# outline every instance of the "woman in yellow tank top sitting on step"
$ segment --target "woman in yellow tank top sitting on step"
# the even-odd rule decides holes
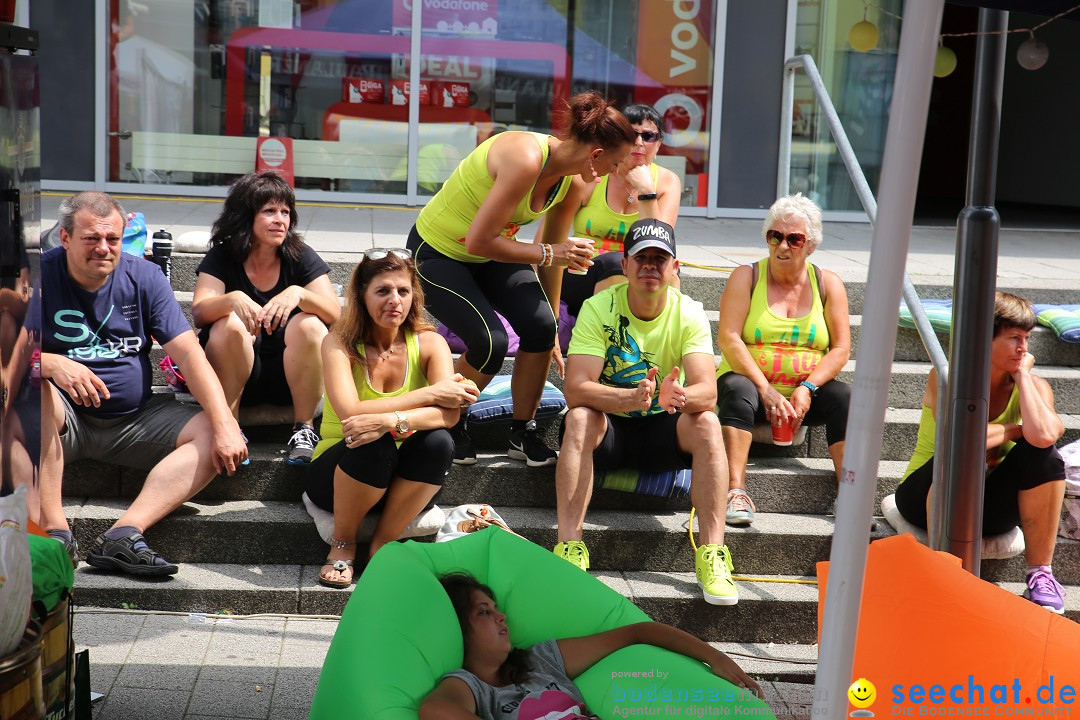
[[[525,244],[516,241],[519,228],[536,220],[565,199],[574,175],[597,181],[626,159],[636,136],[628,120],[597,93],[584,93],[570,98],[565,140],[542,133],[509,131],[487,139],[461,162],[444,185],[422,210],[406,244],[414,255],[430,311],[465,342],[468,350],[456,362],[456,370],[483,388],[500,369],[508,348],[508,336],[495,312],[502,313],[519,337],[512,388],[513,414],[508,455],[535,467],[556,464],[557,454],[540,439],[534,420],[555,345],[556,322],[549,299],[534,267],[586,265],[592,257],[592,243],[585,240],[566,240],[557,244]],[[476,456],[464,425],[464,415],[454,430],[456,464],[475,464]]]
[[[727,523],[734,525],[750,525],[756,509],[747,492],[745,474],[754,423],[767,420],[775,426],[791,421],[792,427],[825,425],[827,444],[838,478],[842,467],[850,387],[835,380],[850,356],[850,325],[848,301],[844,284],[834,272],[822,270],[807,260],[822,240],[821,210],[814,202],[798,194],[778,199],[769,210],[763,227],[770,254],[755,264],[738,267],[729,278],[720,301],[718,342],[723,358],[717,370],[718,407],[729,468]]]

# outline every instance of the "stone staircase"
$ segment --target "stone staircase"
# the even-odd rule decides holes
[[[653,618],[674,624],[729,650],[772,659],[752,661],[755,672],[764,677],[808,681],[813,677],[817,622],[816,562],[828,559],[833,529],[831,510],[837,489],[822,428],[813,428],[802,445],[787,448],[753,445],[747,481],[759,511],[752,528],[728,528],[727,539],[740,581],[740,604],[723,609],[704,604],[693,578],[693,560],[687,536],[690,500],[661,500],[605,490],[596,490],[584,528],[595,576],[634,601]],[[101,573],[83,564],[75,575],[79,604],[207,612],[215,611],[340,614],[351,592],[325,589],[315,581],[327,549],[298,499],[304,488],[303,470],[285,464],[283,446],[290,432],[287,424],[244,428],[251,440],[251,464],[232,478],[222,477],[148,533],[153,547],[182,566],[175,578],[151,581]],[[478,465],[466,468],[454,466],[436,503],[445,508],[478,500],[494,505],[516,531],[547,548],[556,542],[554,469],[533,469],[505,457],[506,426],[487,427],[473,433],[480,450]],[[923,386],[930,366],[915,331],[899,330],[875,504],[894,491],[914,445]],[[144,473],[95,462],[71,464],[65,475],[65,509],[83,549],[116,519],[140,487]],[[1030,342],[1042,375],[1051,382],[1067,432],[1059,445],[1080,437],[1080,346],[1059,343],[1049,330],[1039,327]],[[1080,621],[1080,542],[1060,540],[1054,564],[1057,577],[1070,587],[1067,616]],[[684,291],[706,304],[715,332],[717,299],[724,283],[721,274],[684,269]],[[1023,575],[1022,557],[1004,561],[984,561],[981,576],[1019,594]],[[178,299],[188,310],[197,256],[176,255],[173,276]],[[848,282],[853,334],[853,357],[857,357],[865,282]],[[326,253],[334,283],[346,283],[356,255]],[[1080,289],[1062,288],[1038,292],[1038,301],[1080,303]],[[945,285],[918,286],[923,297],[945,297],[952,291]],[[840,379],[853,382],[855,361],[847,365]],[[881,520],[874,539],[894,532]],[[553,440],[555,424],[547,421],[545,430]],[[800,659],[803,664],[781,662],[777,658]]]

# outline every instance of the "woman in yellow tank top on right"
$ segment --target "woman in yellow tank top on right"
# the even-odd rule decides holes
[[[729,470],[726,523],[743,526],[751,524],[756,509],[746,490],[745,470],[755,422],[768,421],[775,426],[790,421],[793,427],[824,425],[829,452],[838,477],[842,467],[850,388],[835,379],[850,357],[850,325],[848,301],[844,284],[836,274],[811,264],[808,259],[822,240],[822,210],[808,198],[797,194],[778,199],[769,209],[763,229],[770,254],[755,264],[741,266],[731,273],[721,298],[717,339],[723,358],[717,370],[718,407]]]
[[[579,274],[556,267],[543,270],[559,277],[548,281],[547,287],[560,287],[560,292],[554,296],[554,311],[557,316],[559,299],[566,303],[570,314],[576,317],[584,301],[596,293],[626,280],[622,273],[623,239],[629,226],[641,217],[659,219],[675,227],[681,199],[681,182],[675,172],[654,163],[663,141],[662,118],[654,106],[634,103],[621,111],[636,132],[636,139],[627,160],[597,182],[588,182],[582,177],[575,178],[564,202],[552,210],[545,219],[537,240],[555,243],[568,235],[592,240],[595,258],[585,274]],[[677,275],[673,286],[679,288]]]
[[[1026,585],[1023,596],[1057,614],[1063,614],[1065,591],[1053,574],[1052,563],[1065,489],[1065,466],[1055,443],[1064,433],[1064,425],[1054,409],[1054,392],[1047,381],[1033,373],[1035,358],[1028,351],[1028,338],[1038,319],[1029,301],[1011,293],[996,292],[991,352],[986,435],[986,462],[982,530],[984,536],[1003,534],[1019,525],[1025,533]],[[925,529],[930,511],[930,493],[934,471],[936,419],[939,403],[936,371],[931,369],[925,388],[915,450],[895,494],[897,508],[906,521]]]

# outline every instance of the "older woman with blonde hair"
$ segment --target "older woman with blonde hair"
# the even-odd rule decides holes
[[[731,274],[720,301],[718,343],[724,359],[717,370],[718,405],[729,469],[727,523],[734,525],[750,525],[756,509],[746,490],[745,472],[754,423],[767,421],[775,425],[791,422],[792,427],[825,425],[828,448],[838,477],[842,467],[850,388],[835,379],[850,357],[849,307],[844,284],[836,274],[813,265],[808,259],[822,241],[821,208],[800,193],[778,199],[770,208],[762,229],[770,254],[756,263],[739,267]]]

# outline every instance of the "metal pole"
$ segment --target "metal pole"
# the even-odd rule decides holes
[[[902,32],[881,177],[879,206],[866,285],[874,290],[865,297],[863,330],[846,435],[847,441],[839,492],[836,525],[830,557],[830,567],[814,696],[813,717],[846,718],[848,706],[846,691],[852,680],[853,660],[869,540],[869,519],[872,514],[898,322],[903,273],[909,244],[937,43],[944,0],[926,0],[907,4]]]
[[[1000,220],[994,205],[1003,81],[1008,17],[1007,11],[980,9],[973,95],[966,200],[967,204],[958,219],[950,366],[953,372],[948,386],[946,442],[938,459],[945,475],[934,484],[943,484],[947,550],[962,559],[965,569],[977,576],[980,572],[986,432],[990,375],[990,359]]]
[[[783,89],[781,111],[780,137],[776,197],[784,197],[790,193],[790,168],[792,139],[795,78],[796,65],[785,64],[783,72]]]

